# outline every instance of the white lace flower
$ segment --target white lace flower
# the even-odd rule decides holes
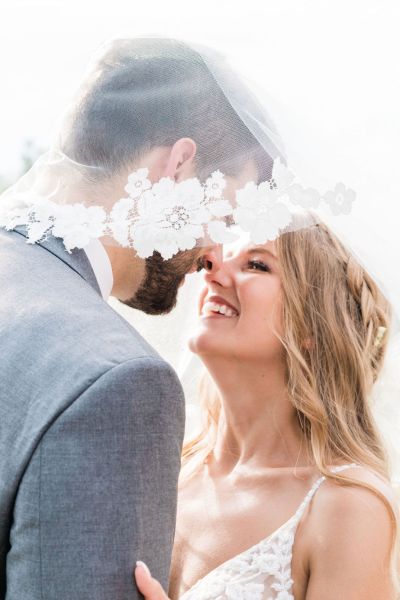
[[[258,556],[255,560],[254,565],[260,572],[268,574],[275,574],[279,571],[281,564],[278,556],[273,553],[269,552],[267,553],[263,553]]]
[[[292,528],[286,529],[284,528],[283,530],[279,532],[278,538],[280,544],[285,544],[283,545],[289,544],[291,545],[293,541],[293,530]]]
[[[229,561],[226,570],[227,574],[229,574],[227,581],[231,581],[236,574],[240,573],[241,575],[245,575],[250,573],[254,573],[254,566],[245,553],[244,554],[240,554]]]
[[[312,208],[316,208],[319,204],[320,200],[320,196],[317,190],[310,188],[304,188],[296,183],[289,186],[289,187],[286,191],[291,202],[296,205],[299,205],[306,209]]]
[[[172,178],[168,177],[162,177],[158,182],[154,183],[151,189],[152,193],[157,196],[162,196],[164,197],[174,193],[176,182]]]
[[[163,178],[152,186],[152,190],[146,190],[139,199],[127,198],[121,199],[114,205],[111,215],[109,226],[114,236],[122,246],[133,245],[142,257],[152,256],[154,250],[159,251],[165,258],[169,258],[180,250],[193,248],[198,237],[204,236],[203,222],[208,222],[211,218],[210,212],[202,207],[203,193],[201,185],[197,180],[187,180],[177,185],[171,178]]]
[[[196,178],[191,178],[178,183],[174,183],[173,195],[177,205],[184,206],[200,212],[205,215],[204,191],[200,181]]]
[[[130,228],[134,221],[134,217],[136,209],[136,201],[131,198],[123,198],[115,203],[111,212],[108,226],[114,238],[121,246],[126,247],[131,245],[131,241]]]
[[[207,228],[208,233],[212,241],[217,244],[223,244],[230,243],[238,239],[238,235],[230,230],[227,226],[223,221],[217,221],[215,220],[208,223]]]
[[[233,211],[235,222],[245,231],[250,233],[250,237],[253,243],[258,244],[263,244],[270,240],[274,240],[279,235],[280,231],[290,223],[291,219],[291,214],[286,205],[278,200],[274,191],[270,189],[268,181],[257,186],[253,183],[248,183],[243,189],[238,191],[236,197],[238,207]]]
[[[82,204],[75,204],[71,205],[66,205],[58,206],[55,212],[52,233],[55,237],[59,237],[63,239],[66,250],[69,252],[74,248],[83,248],[89,243],[91,239],[100,237],[104,234],[105,226],[106,214],[103,208],[98,206],[86,207]]]
[[[252,583],[248,582],[243,584],[237,583],[230,584],[226,587],[225,594],[227,600],[262,600],[264,589],[264,585],[262,584]]]
[[[218,218],[225,217],[232,215],[233,210],[231,205],[229,201],[222,199],[214,201],[208,200],[206,203],[207,208],[213,216]]]
[[[274,161],[272,172],[272,177],[270,183],[271,189],[275,189],[279,195],[283,194],[292,183],[294,179],[294,175],[281,161],[279,157]]]
[[[133,245],[141,257],[145,258],[152,255],[153,251],[157,251],[167,260],[179,251],[188,250],[194,248],[198,239],[204,237],[204,226],[213,218],[205,202],[203,189],[199,181],[195,178],[176,183],[168,178],[163,178],[149,190],[142,195],[137,204],[137,219],[130,228],[130,233],[133,240]]]
[[[354,191],[350,188],[346,188],[343,183],[338,183],[333,191],[329,191],[325,194],[324,199],[329,205],[333,214],[337,216],[337,215],[342,214],[350,214],[352,207],[352,203],[354,202],[356,195]]]
[[[220,198],[226,186],[226,181],[224,175],[218,170],[213,172],[211,176],[206,180],[206,186],[205,193],[207,198]]]
[[[25,224],[27,225],[28,239],[28,243],[34,243],[42,240],[45,236],[53,227],[56,213],[59,208],[56,204],[44,199],[36,202],[29,210],[29,217]]]
[[[258,190],[258,186],[253,182],[248,182],[245,187],[237,191],[236,196],[236,200],[239,205],[246,208],[250,208],[253,204],[255,199],[259,197]]]
[[[132,173],[128,177],[128,182],[125,187],[125,191],[129,194],[131,198],[136,198],[140,196],[144,190],[150,189],[151,185],[151,181],[147,178],[149,171],[147,168],[142,168]]]
[[[289,566],[288,569],[280,574],[280,577],[276,577],[281,581],[271,584],[271,588],[279,592],[282,596],[278,596],[285,600],[292,600],[292,595],[291,597],[290,591],[293,585],[293,581],[291,577],[290,568]],[[285,594],[287,594],[287,599],[285,595]]]

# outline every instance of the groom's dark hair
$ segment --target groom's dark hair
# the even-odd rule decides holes
[[[196,164],[198,177],[204,178],[217,169],[228,175],[238,174],[249,159],[255,159],[261,180],[271,176],[272,160],[234,110],[214,76],[218,72],[235,97],[239,95],[260,123],[265,121],[265,114],[249,91],[217,53],[209,53],[205,62],[201,54],[186,44],[172,39],[146,38],[138,39],[117,40],[111,43],[83,85],[79,99],[73,108],[63,138],[62,149],[67,156],[82,164],[102,166],[109,173],[116,173],[130,167],[136,159],[154,147],[171,146],[182,137],[191,137],[197,145]],[[212,73],[206,63],[209,59],[212,65]]]

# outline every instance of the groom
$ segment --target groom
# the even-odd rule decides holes
[[[20,227],[13,231],[0,230],[0,600],[133,600],[140,596],[132,580],[136,559],[146,561],[155,577],[167,588],[176,512],[176,490],[184,428],[184,398],[174,370],[106,303],[110,293],[123,302],[151,314],[168,313],[175,305],[178,288],[188,273],[204,267],[211,271],[219,266],[220,248],[209,245],[182,252],[165,262],[157,253],[144,261],[133,250],[94,240],[83,250],[66,251],[62,240],[53,236],[37,244],[26,244],[26,228]],[[106,164],[110,175],[105,188],[110,195],[118,194],[132,164],[146,164],[154,181],[166,175],[178,181],[197,174],[201,178],[217,168],[230,175],[234,187],[257,175],[260,150],[206,68],[199,69],[196,54],[182,44],[164,40],[121,40],[110,47],[94,77],[89,77],[60,143],[63,153],[83,164]],[[151,50],[161,49],[162,59]]]

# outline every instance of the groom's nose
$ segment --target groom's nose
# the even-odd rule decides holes
[[[222,249],[222,245],[218,245],[214,246],[209,249],[203,254],[202,259],[203,264],[204,268],[207,272],[212,273],[218,270],[222,264],[223,258]]]

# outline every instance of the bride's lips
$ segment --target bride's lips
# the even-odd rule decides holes
[[[231,303],[227,300],[221,296],[213,294],[209,296],[206,292],[201,298],[199,309],[200,316],[207,317],[211,317],[224,318],[228,317],[230,318],[239,316],[239,310]],[[216,305],[221,307],[227,312],[223,313],[219,313],[216,311],[209,312],[206,314],[203,313],[204,307],[209,304]]]
[[[232,304],[222,297],[217,295],[206,296],[206,300],[210,302],[214,302],[218,304],[223,304],[227,306],[232,309],[239,314],[239,310]]]

